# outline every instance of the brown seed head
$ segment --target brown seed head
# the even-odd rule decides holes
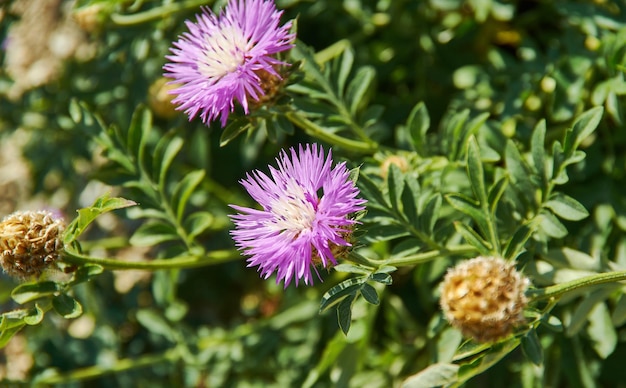
[[[446,318],[450,324],[460,330],[464,336],[469,337],[478,342],[493,342],[510,334],[516,326],[523,322],[522,312],[528,302],[525,292],[529,284],[529,280],[517,271],[514,264],[497,257],[478,257],[461,263],[447,272],[441,287],[441,294],[440,303]]]
[[[28,211],[13,213],[5,218],[0,224],[0,264],[5,272],[14,277],[23,279],[32,275],[39,276],[45,269],[50,267],[59,257],[62,245],[63,220],[55,217],[50,211]]]

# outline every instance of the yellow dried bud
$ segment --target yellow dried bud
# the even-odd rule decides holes
[[[148,105],[156,116],[165,119],[170,119],[180,114],[180,112],[176,111],[176,106],[171,102],[175,96],[169,93],[172,90],[181,86],[178,84],[170,84],[168,78],[162,77],[155,80],[150,87],[148,93]]]
[[[390,155],[384,159],[381,163],[380,170],[380,175],[386,180],[389,168],[392,164],[397,166],[402,172],[407,172],[410,166],[409,163],[405,157],[398,155]]]
[[[52,265],[59,257],[62,246],[63,220],[56,217],[50,211],[24,212],[16,212],[4,218],[0,225],[0,264],[5,272],[10,275],[22,279],[32,275],[39,276],[44,270]]]
[[[469,337],[478,342],[493,342],[510,334],[516,326],[523,322],[523,310],[528,302],[525,292],[529,285],[529,280],[517,271],[514,264],[497,257],[478,257],[461,263],[447,272],[441,287],[441,293],[440,304],[446,318],[450,324],[460,330],[464,336]]]

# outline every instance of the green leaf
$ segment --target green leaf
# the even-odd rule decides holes
[[[70,101],[69,108],[69,113],[72,120],[77,124],[81,122],[83,116],[82,115],[82,110],[78,101],[74,98],[73,97]]]
[[[614,326],[617,327],[623,325],[626,321],[626,294],[621,294],[611,316],[612,321]]]
[[[188,234],[189,238],[194,238],[201,234],[211,227],[214,223],[214,217],[211,213],[204,211],[195,212],[185,219],[183,225]]]
[[[410,140],[411,139],[413,148],[421,154],[425,154],[424,149],[426,134],[430,126],[430,118],[426,107],[423,102],[419,102],[412,110],[409,116],[406,125],[409,135]]]
[[[176,156],[179,153],[183,146],[183,140],[179,137],[168,134],[160,139],[155,148],[153,160],[153,180],[157,182],[161,190],[164,190],[166,185],[166,179],[168,171]]]
[[[127,145],[129,152],[136,157],[136,162],[140,165],[142,165],[144,158],[146,142],[150,131],[152,127],[152,116],[151,111],[144,106],[139,105],[135,110],[132,116],[130,125],[128,130]]]
[[[247,119],[243,118],[239,118],[232,121],[224,128],[220,137],[220,148],[225,146],[237,137],[237,136],[251,128],[252,128],[252,124]]]
[[[540,366],[543,362],[543,349],[537,335],[536,330],[532,329],[521,339],[521,346],[524,353],[529,360],[534,364]]]
[[[352,304],[356,297],[355,293],[348,296],[341,301],[337,307],[337,312],[338,322],[341,329],[345,336],[348,334],[351,325],[352,309]]]
[[[545,165],[547,156],[545,150],[545,145],[546,123],[544,119],[538,122],[533,131],[531,139],[531,151],[534,171],[539,177],[542,183],[542,188],[546,188],[547,174],[545,170]]]
[[[33,308],[29,310],[29,314],[24,317],[23,320],[27,325],[35,325],[40,324],[44,317],[44,312],[38,304],[36,304]]]
[[[336,285],[323,295],[320,305],[320,313],[324,312],[334,305],[338,303],[345,298],[351,295],[354,296],[358,291],[367,278],[358,277],[360,278],[351,278],[344,281]]]
[[[32,283],[26,283],[19,285],[12,290],[11,296],[14,301],[20,304],[23,304],[34,300],[51,296],[60,291],[61,287],[57,283],[50,281],[42,281],[44,282]]]
[[[430,198],[426,204],[420,216],[421,229],[430,235],[434,232],[434,227],[438,218],[442,202],[441,194],[437,193],[430,197]]]
[[[77,300],[70,296],[66,294],[62,293],[53,298],[52,303],[54,310],[63,317],[67,319],[76,318],[82,315],[83,310],[81,304]]]
[[[478,144],[475,138],[471,137],[468,142],[467,157],[467,173],[474,193],[481,204],[488,204],[488,195],[485,187],[483,166],[480,157],[480,153]]]
[[[444,129],[444,148],[447,152],[448,159],[455,161],[459,159],[461,155],[458,151],[459,147],[463,148],[467,145],[459,141],[463,127],[469,117],[470,110],[466,109],[461,112],[455,113],[446,121]]]
[[[3,316],[1,319],[0,324],[1,329],[0,332],[0,349],[5,347],[15,334],[19,332],[26,324],[23,319],[17,320],[10,319]],[[12,321],[11,324],[7,322]]]
[[[163,316],[156,311],[151,309],[140,309],[136,314],[137,321],[149,331],[155,334],[160,335],[170,340],[173,340],[173,334],[172,329],[167,321],[163,317]]]
[[[362,192],[364,197],[368,200],[368,206],[372,206],[372,203],[379,204],[382,209],[389,209],[389,205],[386,200],[378,186],[374,181],[365,174],[361,173],[359,177],[359,187]]]
[[[196,188],[202,181],[205,175],[205,170],[197,170],[189,173],[176,185],[171,201],[171,206],[175,209],[177,218],[180,222],[184,215],[187,203],[191,195]]]
[[[392,278],[389,274],[385,273],[379,273],[381,272],[370,275],[370,279],[372,280],[383,284],[388,285],[392,284]]]
[[[514,188],[523,195],[528,203],[533,203],[534,201],[535,188],[530,181],[530,172],[518,149],[512,140],[508,140],[505,149],[505,158],[506,166]]]
[[[168,223],[157,221],[146,223],[143,224],[134,232],[129,241],[131,245],[140,247],[141,246],[153,246],[168,241],[175,241],[180,239],[180,237],[177,233],[176,228],[172,225]]]
[[[354,273],[362,275],[369,275],[371,271],[368,269],[357,265],[351,264],[339,264],[335,266],[334,265],[333,269],[338,272],[350,273]]]
[[[374,287],[367,283],[363,283],[361,290],[360,289],[361,294],[367,302],[374,305],[378,305],[380,302],[376,289]]]
[[[70,285],[74,285],[91,280],[93,278],[101,274],[104,270],[102,266],[94,264],[84,264],[77,269],[73,274],[71,281],[69,283]]]
[[[340,64],[339,70],[337,74],[337,95],[343,95],[345,86],[349,75],[352,69],[353,64],[354,60],[354,50],[350,47],[346,47],[339,62]]]
[[[359,68],[355,76],[349,84],[346,93],[346,101],[352,116],[355,116],[359,109],[367,105],[367,98],[368,94],[376,75],[375,70],[369,66]]]
[[[541,228],[548,236],[556,238],[562,238],[566,236],[568,232],[565,226],[551,213],[546,212],[542,212],[538,217],[539,221],[540,219],[539,225]]]
[[[504,251],[504,258],[509,259],[515,258],[522,250],[527,241],[528,241],[534,232],[534,228],[524,224],[519,226],[507,244]]]
[[[508,180],[506,176],[503,176],[494,183],[490,188],[488,194],[489,211],[493,214],[495,214],[500,199],[504,193],[508,184]]]
[[[458,379],[457,375],[459,370],[459,366],[455,364],[445,363],[437,363],[429,366],[418,373],[409,377],[403,381],[401,387],[404,388],[430,388],[449,385],[455,383]]]
[[[485,215],[476,203],[471,199],[461,194],[454,193],[446,195],[446,199],[452,207],[469,216],[474,220],[481,231],[484,235],[488,235],[489,231],[488,223],[489,223]]]
[[[453,223],[456,230],[468,243],[476,248],[482,255],[489,256],[492,254],[492,249],[491,245],[466,224],[457,221]]]
[[[618,336],[614,327],[607,307],[605,303],[599,303],[594,306],[589,315],[589,324],[586,331],[592,343],[592,346],[600,358],[605,359],[613,353],[617,345],[618,340]]]
[[[577,117],[575,122],[571,131],[571,138],[566,135],[566,139],[564,142],[564,151],[568,154],[572,151],[576,150],[582,141],[595,131],[602,118],[603,112],[604,111],[603,107],[594,107],[583,113]]]
[[[497,363],[512,351],[519,345],[520,341],[519,339],[512,339],[505,342],[492,345],[487,352],[482,354],[472,361],[472,362],[461,365],[458,372],[458,376],[459,380],[457,384],[463,383],[475,376],[486,371],[487,370]]]
[[[400,212],[399,204],[401,203],[401,199],[404,188],[404,177],[398,166],[392,163],[389,167],[388,174],[388,179],[387,181],[389,193],[389,198],[392,209]]]
[[[585,323],[589,320],[590,314],[598,304],[603,304],[606,299],[615,291],[615,287],[608,287],[604,287],[593,291],[580,302],[576,307],[569,323],[566,328],[566,334],[569,338],[575,335],[583,328]]]
[[[543,205],[550,209],[556,215],[565,220],[577,221],[586,218],[589,214],[586,208],[579,202],[573,198],[561,193],[556,193]]]
[[[473,119],[466,125],[462,126],[460,132],[458,136],[458,144],[463,145],[467,144],[474,136],[478,131],[484,124],[489,117],[489,113],[483,113]],[[458,158],[462,157],[462,154],[458,154]],[[464,150],[463,146],[459,149]]]
[[[64,244],[69,245],[78,238],[95,219],[102,214],[118,209],[124,208],[137,205],[136,202],[122,198],[116,197],[111,198],[109,193],[107,193],[95,200],[95,201],[91,207],[80,209],[78,211],[78,215],[67,227],[63,237]]]

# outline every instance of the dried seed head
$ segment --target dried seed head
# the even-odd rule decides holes
[[[529,284],[529,280],[517,271],[514,264],[497,257],[478,257],[461,263],[447,272],[441,287],[441,294],[440,303],[447,320],[467,337],[471,338],[478,342],[493,342],[510,334],[516,326],[523,322],[522,312],[528,302],[525,292]]]
[[[5,272],[14,277],[23,279],[32,275],[39,276],[45,269],[50,267],[59,257],[62,246],[62,234],[64,227],[62,219],[54,216],[52,212],[47,211],[16,212],[6,217],[0,224],[0,264]]]

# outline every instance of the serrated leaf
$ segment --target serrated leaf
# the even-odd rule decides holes
[[[60,290],[60,286],[56,283],[51,281],[42,281],[44,282],[30,283],[26,283],[19,285],[12,290],[11,296],[14,301],[20,304],[23,304],[34,300],[51,296]]]
[[[77,300],[70,296],[66,294],[62,293],[55,297],[52,301],[52,305],[55,311],[63,317],[67,319],[77,318],[82,314],[83,310],[81,304]]]
[[[174,226],[168,223],[156,221],[143,224],[134,232],[129,241],[131,245],[140,247],[141,246],[154,246],[162,242],[179,240],[180,238]]]
[[[45,314],[42,308],[37,304],[33,307],[33,308],[29,310],[29,314],[25,316],[24,315],[23,321],[28,325],[36,325],[40,323],[43,319]]]
[[[444,386],[455,383],[458,379],[457,374],[458,374],[459,366],[455,364],[443,363],[437,363],[429,366],[418,373],[409,377],[403,381],[401,387],[404,388],[430,388]]]
[[[586,218],[589,214],[586,208],[579,202],[573,198],[561,193],[556,193],[543,205],[553,211],[554,214],[565,220],[577,221]]]
[[[356,297],[356,295],[349,295],[340,302],[337,307],[337,311],[338,323],[344,335],[348,334],[351,325],[352,309],[352,304]]]
[[[522,337],[521,342],[521,346],[524,353],[529,360],[534,364],[540,366],[543,362],[543,350],[535,329],[529,331],[526,335]]]
[[[376,289],[374,287],[367,283],[363,283],[361,290],[360,289],[361,294],[367,302],[374,305],[378,305],[380,302]]]
[[[542,212],[538,217],[539,221],[539,225],[541,228],[548,236],[556,238],[561,238],[566,236],[568,232],[565,226],[551,213],[546,212]]]
[[[69,245],[83,233],[89,224],[102,214],[115,210],[137,205],[137,202],[119,197],[110,197],[110,193],[107,193],[95,200],[95,201],[91,207],[80,209],[78,211],[78,215],[67,227],[64,233],[63,240],[65,245]]]
[[[359,68],[355,76],[349,84],[346,93],[346,101],[349,108],[349,111],[354,117],[359,109],[367,104],[367,96],[370,89],[375,78],[375,71],[372,67],[368,66]]]
[[[320,304],[320,314],[327,310],[331,307],[339,302],[346,297],[350,295],[355,295],[361,287],[361,285],[365,282],[367,278],[351,278],[344,281],[338,284],[325,293],[322,298]]]
[[[419,102],[412,110],[405,125],[412,143],[413,148],[421,154],[424,154],[424,148],[426,133],[430,126],[430,118],[426,107],[423,102]]]
[[[185,175],[185,177],[176,185],[171,201],[171,205],[175,209],[177,218],[180,222],[184,216],[186,205],[191,195],[198,185],[201,183],[205,175],[205,170],[195,170]]]

